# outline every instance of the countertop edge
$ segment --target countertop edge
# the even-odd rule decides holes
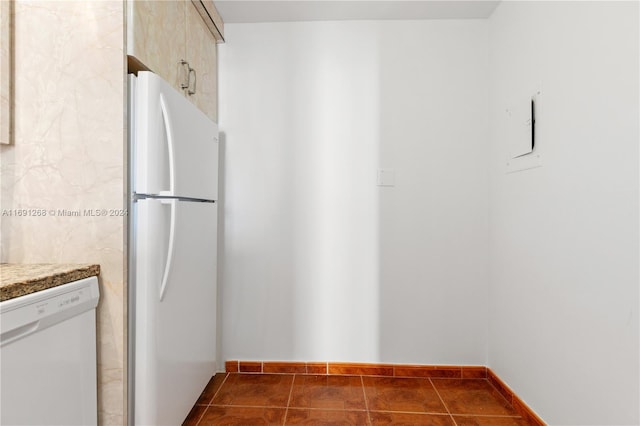
[[[30,294],[69,283],[75,281],[95,276],[99,276],[101,267],[97,264],[91,264],[89,265],[81,265],[75,266],[68,270],[57,272],[45,275],[40,275],[34,278],[28,278],[2,285],[0,289],[0,302]],[[23,267],[28,268],[28,263]],[[50,265],[54,267],[57,265]]]

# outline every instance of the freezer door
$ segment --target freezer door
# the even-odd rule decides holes
[[[215,203],[189,202],[173,200],[144,199],[134,203],[134,227],[136,234],[134,253],[136,265],[135,280],[135,404],[135,425],[176,425],[182,423],[209,380],[216,373],[216,241],[217,207]]]
[[[133,102],[131,115],[134,119],[134,131],[130,141],[133,145],[132,182],[133,192],[140,194],[161,195],[212,200],[216,200],[218,192],[218,133],[217,124],[211,120],[180,93],[159,77],[151,72],[139,72],[135,78]]]

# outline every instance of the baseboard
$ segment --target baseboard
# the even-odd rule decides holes
[[[520,415],[532,425],[539,426],[546,426],[546,424],[523,400],[515,394],[507,384],[503,381],[489,368],[487,368],[487,380],[501,393]]]
[[[244,361],[232,360],[225,363],[226,373],[281,374],[348,375],[426,378],[447,378],[486,379],[514,408],[531,426],[546,426],[545,422],[510,389],[491,369],[485,366],[416,365],[328,362],[290,362],[260,361]]]

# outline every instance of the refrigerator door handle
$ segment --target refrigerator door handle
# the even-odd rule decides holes
[[[164,98],[162,94],[160,94],[160,104],[165,132],[167,137],[168,160],[169,164],[169,191],[160,191],[160,195],[167,196],[172,196],[175,188],[175,163],[173,134],[172,129],[171,122],[167,106]]]
[[[166,204],[170,204],[170,217],[169,238],[168,247],[167,258],[161,283],[159,295],[159,300],[162,302],[167,288],[168,280],[172,265],[173,261],[174,250],[175,234],[176,212],[176,204],[177,200],[173,199],[169,200],[161,200],[161,203]]]

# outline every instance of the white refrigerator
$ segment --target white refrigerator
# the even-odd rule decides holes
[[[160,77],[150,72],[139,72],[137,76],[129,75],[130,202],[129,237],[129,423],[137,425],[180,425],[187,415],[216,369],[216,280],[218,165],[218,126]]]

